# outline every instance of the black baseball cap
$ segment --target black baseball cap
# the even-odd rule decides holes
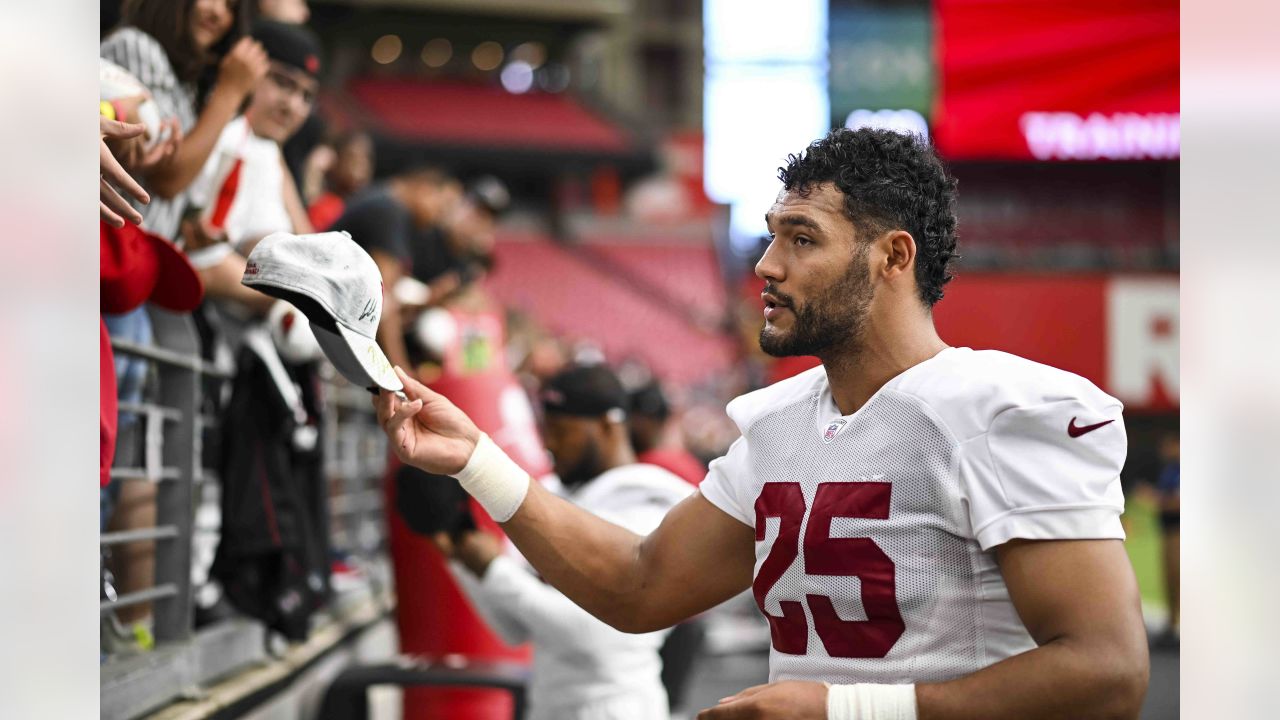
[[[608,416],[619,421],[626,418],[627,395],[617,376],[604,364],[570,366],[548,380],[540,394],[541,402],[546,413],[586,417]]]
[[[655,418],[659,420],[665,420],[670,414],[670,407],[661,386],[656,379],[632,391],[630,395],[630,410],[633,415]]]
[[[266,20],[260,20],[253,25],[252,37],[262,44],[269,58],[300,70],[314,77],[319,75],[321,67],[321,46],[315,35],[304,26],[295,24]]]

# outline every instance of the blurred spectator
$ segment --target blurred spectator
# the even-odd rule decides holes
[[[191,205],[182,227],[185,244],[212,297],[233,300],[253,311],[263,314],[274,302],[272,298],[240,284],[247,254],[262,237],[280,230],[303,234],[313,231],[296,188],[285,167],[280,147],[300,126],[312,109],[320,68],[318,40],[302,26],[260,20],[252,33],[269,55],[269,71],[252,95],[244,114],[227,124],[221,133],[214,150],[189,191]]]
[[[386,292],[377,340],[392,364],[405,368],[411,368],[403,337],[403,319],[399,300],[395,289],[400,279],[408,275],[413,265],[412,248],[422,240],[422,236],[441,222],[450,203],[456,200],[456,191],[451,190],[449,177],[436,168],[421,168],[400,174],[368,188],[350,201],[342,214],[329,229],[336,231],[345,231],[370,254],[381,271]],[[458,287],[460,281],[456,274],[447,274],[432,279],[428,286],[428,297],[422,302],[436,302]]]
[[[307,166],[316,150],[323,148],[323,139],[326,133],[325,124],[318,114],[313,112],[308,115],[302,124],[283,145],[283,153],[288,170],[296,185],[305,189]],[[254,19],[272,21],[293,25],[303,25],[310,19],[310,10],[306,0],[252,0],[254,7]],[[304,193],[303,198],[309,201],[310,197]]]
[[[604,624],[519,565],[517,560],[501,554],[498,540],[485,532],[464,530],[452,537],[442,532],[432,537],[445,556],[458,560],[455,575],[484,618],[510,643],[533,641],[534,657],[529,691],[531,720],[622,718],[652,719],[668,717],[668,699],[660,678],[662,667],[658,652],[667,631],[627,635]],[[542,394],[546,425],[545,438],[570,501],[635,533],[646,534],[656,528],[669,509],[692,492],[690,486],[661,468],[636,463],[625,425],[626,394],[613,372],[600,365],[571,367],[550,380]]]
[[[312,224],[318,232],[328,229],[344,212],[347,200],[369,185],[374,173],[374,145],[368,134],[362,131],[356,131],[339,135],[330,146],[321,146],[313,153],[312,158],[327,150],[330,157],[328,167],[324,168],[323,177],[324,188],[315,195],[308,208],[308,213]],[[313,171],[308,169],[308,175]]]
[[[193,582],[201,589],[196,608],[197,625],[217,619],[227,613],[222,594],[243,612],[260,617],[295,640],[320,597],[311,592],[328,585],[318,558],[323,554],[311,503],[299,501],[320,486],[317,438],[322,416],[315,394],[315,360],[321,354],[304,315],[293,306],[241,284],[249,252],[260,239],[275,232],[310,233],[312,228],[282,155],[281,145],[296,132],[312,110],[321,66],[319,41],[302,25],[259,20],[252,31],[269,56],[269,69],[241,116],[228,123],[190,192],[191,205],[182,226],[187,249],[217,302],[217,312],[204,312],[206,346],[219,365],[236,373],[228,400],[218,407],[222,427],[238,429],[222,437],[215,454],[223,483],[219,493],[222,520],[215,560],[212,544],[198,543],[192,562]],[[291,546],[312,550],[298,575],[315,579],[306,592],[308,603],[295,605],[296,614],[263,612],[288,583],[263,567],[280,567],[280,557],[269,550],[276,535],[267,534],[259,512],[266,504]],[[270,458],[261,465],[253,465],[254,459]]]
[[[1163,467],[1155,484],[1159,501],[1160,523],[1162,534],[1162,550],[1164,583],[1169,609],[1169,626],[1162,642],[1177,642],[1180,623],[1180,444],[1178,435],[1169,435],[1162,439],[1159,451]]]
[[[696,487],[703,480],[707,471],[706,466],[685,448],[675,423],[671,422],[671,411],[663,389],[656,379],[632,391],[630,398],[630,410],[628,422],[631,442],[636,453],[638,462],[656,465],[673,473]]]
[[[464,274],[467,265],[480,264],[487,268],[493,260],[494,233],[498,226],[498,220],[511,206],[511,194],[503,182],[492,176],[484,176],[471,183],[461,201],[452,205],[444,219],[444,231],[448,249],[456,266],[462,266]]]
[[[140,209],[144,227],[168,240],[173,239],[186,203],[185,191],[206,160],[218,135],[266,71],[266,55],[256,43],[240,37],[247,19],[240,2],[221,0],[129,0],[122,6],[121,25],[100,43],[100,56],[122,67],[142,84],[164,119],[175,118],[183,139],[164,161],[149,169],[141,184],[150,191],[152,201]],[[128,530],[155,526],[155,484],[149,480],[129,480],[119,485],[115,529]],[[118,588],[124,594],[152,586],[154,542],[123,545],[117,566]],[[150,321],[144,306],[125,314],[102,316],[110,336],[149,346],[152,341]],[[126,402],[140,402],[142,381],[148,369],[145,361],[130,357],[118,363],[119,399]],[[119,413],[117,450],[122,463],[134,465],[140,448],[136,413]],[[220,62],[216,84],[198,116],[196,83],[203,70]],[[144,628],[152,608],[147,602],[120,609],[120,620]],[[139,120],[126,112],[121,121]]]
[[[402,311],[407,334],[414,335],[418,316],[426,307],[452,304],[476,310],[492,306],[493,301],[477,282],[491,269],[496,221],[510,203],[506,186],[494,178],[486,177],[477,182],[464,194],[459,183],[451,180],[445,184],[442,221],[416,235],[411,246],[411,276],[400,278],[393,289]],[[405,345],[415,344],[408,338]]]
[[[172,312],[188,313],[200,303],[203,292],[199,277],[184,255],[168,241],[132,224],[117,229],[104,221],[100,223],[100,302],[103,313],[126,313],[148,302]],[[100,531],[129,530],[154,526],[155,520],[154,494],[148,493],[153,480],[112,481],[110,476],[121,426],[129,433],[140,425],[136,413],[118,413],[118,397],[141,398],[146,368],[113,353],[104,321],[101,325],[100,366]],[[104,592],[107,584],[125,594],[149,588],[154,574],[154,542],[134,542],[113,546],[104,571]],[[102,616],[102,650],[113,652],[128,648],[148,649],[152,644],[148,608],[132,606]],[[122,446],[135,452],[137,444],[126,441]],[[138,465],[136,456],[126,461],[127,465]]]
[[[155,233],[173,239],[186,204],[185,190],[202,168],[224,126],[230,121],[267,70],[266,54],[256,42],[242,37],[248,20],[241,3],[222,0],[127,0],[122,9],[122,25],[101,43],[100,55],[124,68],[144,85],[165,118],[177,118],[184,139],[169,159],[151,170],[144,183],[157,197],[142,212],[145,226]],[[216,82],[197,117],[196,81],[205,67],[220,63]]]

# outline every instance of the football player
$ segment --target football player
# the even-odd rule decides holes
[[[764,282],[763,350],[775,355],[817,355],[823,365],[732,401],[727,408],[743,435],[710,469],[698,492],[674,508],[654,532],[640,537],[553,496],[516,466],[449,401],[402,374],[409,402],[384,392],[374,403],[399,458],[434,473],[454,475],[489,512],[546,580],[598,618],[626,632],[645,632],[671,626],[750,587],[771,628],[770,682],[724,699],[698,718],[908,719],[1137,718],[1148,681],[1147,647],[1136,582],[1122,544],[1120,470],[1127,450],[1120,403],[1081,377],[1001,352],[948,347],[935,331],[931,307],[941,299],[955,252],[955,184],[929,146],[912,136],[881,130],[837,130],[813,143],[779,170],[783,187],[766,216],[772,239],[755,272]]]

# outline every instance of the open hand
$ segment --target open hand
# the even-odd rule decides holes
[[[138,124],[129,124],[100,117],[100,218],[117,228],[123,227],[126,219],[135,224],[140,224],[143,218],[119,193],[114,186],[118,186],[130,195],[144,203],[148,203],[150,199],[148,194],[124,169],[116,159],[106,144],[106,139],[127,139],[140,136],[145,130],[145,126]]]
[[[827,720],[827,688],[823,683],[807,681],[782,681],[748,688],[735,695],[721,699],[717,706],[702,711],[696,716],[696,720]]]
[[[453,476],[464,468],[480,438],[480,432],[470,418],[443,396],[428,389],[397,366],[395,371],[403,383],[408,402],[402,401],[393,393],[382,390],[374,402],[379,421],[390,440],[392,450],[401,461],[430,473]]]

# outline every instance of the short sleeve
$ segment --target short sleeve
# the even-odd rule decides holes
[[[1048,540],[1125,538],[1119,518],[1124,506],[1119,477],[1126,456],[1127,442],[1119,403],[1067,399],[1026,407],[1013,407],[995,416],[987,432],[961,445],[959,472],[966,496],[974,534],[984,551],[1014,539]]]
[[[748,526],[754,527],[754,497],[748,497],[752,483],[748,458],[748,448],[745,438],[739,438],[731,446],[725,455],[711,462],[706,477],[697,490],[713,505]]]

